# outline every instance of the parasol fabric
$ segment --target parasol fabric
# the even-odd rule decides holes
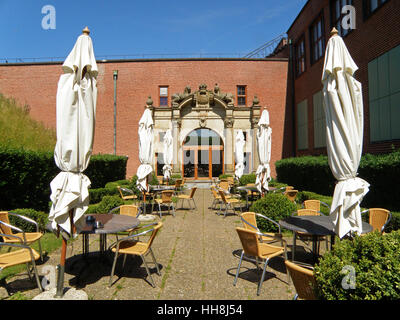
[[[236,135],[235,142],[235,176],[239,179],[241,178],[244,172],[244,150],[245,142],[244,135],[242,130],[238,130]]]
[[[50,182],[52,203],[49,215],[49,219],[53,229],[60,227],[64,237],[71,237],[71,223],[69,213],[73,209],[73,223],[78,231],[84,222],[83,216],[89,205],[89,194],[88,189],[91,183],[88,177],[83,173],[88,166],[92,152],[94,137],[97,90],[96,79],[98,71],[91,38],[86,33],[78,37],[74,47],[62,66],[64,73],[59,78],[56,101],[57,133],[57,140],[54,153],[55,164],[62,171]]]
[[[163,143],[163,162],[164,160],[163,173],[164,179],[169,180],[171,177],[172,170],[173,152],[173,139],[170,128],[169,128],[164,136]]]
[[[369,190],[369,184],[364,180],[356,176],[362,154],[363,134],[363,112],[362,85],[353,76],[358,68],[349,53],[342,38],[335,34],[330,39],[327,45],[325,60],[322,78],[324,102],[324,106],[326,117],[327,147],[328,159],[331,170],[337,182],[334,192],[330,215],[336,227],[336,232],[341,239],[350,232],[360,234],[362,230],[362,223],[360,209],[360,203]]]
[[[257,141],[259,160],[259,165],[256,172],[256,181],[255,185],[261,194],[268,190],[268,184],[271,179],[270,172],[270,165],[269,165],[271,157],[271,148],[272,130],[269,125],[269,114],[267,110],[263,110],[261,117],[258,123],[257,136]]]
[[[137,173],[137,185],[139,189],[143,192],[148,191],[148,186],[146,180],[147,176],[153,171],[152,165],[153,161],[153,125],[154,125],[150,109],[146,109],[143,114],[139,122],[139,127],[138,131],[139,135],[139,159],[141,164],[138,168]]]

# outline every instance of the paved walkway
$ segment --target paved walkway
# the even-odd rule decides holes
[[[108,288],[113,255],[105,261],[100,261],[97,254],[93,254],[84,265],[82,257],[82,242],[80,237],[68,245],[64,288],[75,288],[85,291],[90,299],[99,300],[119,299],[124,300],[152,300],[156,299],[169,300],[250,300],[254,299],[281,300],[291,299],[295,292],[293,285],[288,285],[284,260],[278,256],[270,261],[260,295],[256,296],[257,286],[262,270],[257,270],[254,264],[244,261],[237,284],[232,286],[239,259],[241,244],[235,229],[241,222],[237,215],[218,216],[215,211],[211,210],[212,196],[208,189],[197,189],[195,199],[198,210],[179,209],[182,203],[179,203],[175,218],[166,212],[162,219],[164,225],[153,243],[153,250],[157,260],[161,267],[161,276],[157,275],[155,267],[151,269],[156,285],[154,289],[147,280],[147,274],[140,257],[128,258],[124,270],[121,270],[122,256],[117,264],[116,275],[112,287]],[[12,288],[24,287],[22,292],[25,296],[32,297],[38,295],[39,291],[25,276],[19,276],[8,280]],[[56,250],[44,264],[37,267],[42,275],[45,266],[56,266],[60,260],[60,250]],[[98,237],[90,236],[90,250],[94,252],[99,248]],[[107,238],[110,245],[116,238],[112,235]],[[0,294],[0,298],[4,296],[4,289]],[[147,261],[151,261],[151,257],[147,256]],[[31,289],[26,291],[27,284]],[[157,214],[156,220],[160,219]]]

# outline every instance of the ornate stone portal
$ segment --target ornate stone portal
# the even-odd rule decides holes
[[[186,86],[183,92],[173,94],[171,98],[171,107],[167,106],[160,107],[154,106],[151,97],[146,100],[146,107],[152,109],[155,136],[154,143],[155,154],[163,154],[163,133],[170,129],[172,129],[174,153],[173,173],[184,176],[187,171],[185,166],[193,166],[196,173],[192,178],[210,178],[214,175],[222,173],[229,174],[234,174],[234,157],[236,131],[241,128],[246,134],[246,142],[245,151],[248,155],[247,167],[249,172],[254,172],[258,165],[258,158],[255,132],[252,131],[260,116],[260,108],[258,99],[255,95],[252,106],[235,106],[233,94],[222,92],[217,83],[212,90],[208,90],[206,84],[200,84],[198,90],[192,93],[191,86]],[[211,143],[204,146],[204,140],[200,147],[188,142],[188,137],[192,137],[193,131],[200,132],[208,132],[207,129],[211,129],[215,137],[219,136],[222,141],[222,146]],[[211,159],[209,176],[198,174],[200,167],[205,167]],[[211,167],[217,161],[222,161],[222,172]],[[215,155],[219,149],[223,154],[222,159],[215,160]],[[201,164],[199,158],[201,153],[203,157]],[[155,157],[155,170],[157,166],[157,157]],[[162,171],[156,173],[162,176]],[[204,129],[204,131],[196,129]]]

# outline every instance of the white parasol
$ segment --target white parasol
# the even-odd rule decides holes
[[[56,105],[57,123],[57,141],[54,154],[56,164],[61,171],[50,184],[52,204],[49,215],[49,220],[53,229],[61,231],[62,237],[62,246],[56,296],[63,296],[63,287],[67,240],[71,236],[76,234],[85,225],[84,214],[89,204],[89,194],[88,189],[91,183],[88,177],[83,174],[89,164],[92,151],[94,136],[97,95],[97,77],[98,71],[91,38],[89,36],[89,29],[86,27],[76,41],[75,45],[62,66],[64,74],[61,75],[58,84]]]
[[[256,172],[256,181],[255,185],[262,195],[266,191],[268,191],[268,182],[271,180],[269,163],[271,158],[271,146],[272,130],[269,125],[269,114],[267,110],[263,110],[261,117],[258,123],[257,136],[257,140],[259,160],[260,163]]]
[[[350,55],[341,37],[337,35],[337,30],[334,30],[326,48],[324,69],[322,77],[327,136],[327,147],[328,159],[331,170],[337,182],[334,192],[330,213],[336,228],[336,232],[340,238],[351,232],[360,234],[362,230],[362,223],[360,209],[360,204],[363,198],[369,190],[369,184],[362,179],[357,177],[357,172],[362,154],[363,132],[363,112],[362,85],[352,76],[358,69]]]
[[[244,171],[244,150],[245,142],[244,135],[242,130],[238,130],[236,135],[235,144],[235,175],[239,180],[242,176]]]
[[[153,160],[153,125],[154,125],[150,109],[145,109],[145,110],[139,122],[139,127],[138,131],[139,135],[139,159],[141,164],[137,170],[137,185],[140,191],[144,192],[148,192],[147,177],[153,170],[152,166]]]
[[[163,158],[164,162],[163,171],[164,179],[169,180],[171,177],[172,170],[173,152],[173,139],[170,128],[169,128],[164,136],[163,143],[164,143],[163,148]]]
[[[49,219],[52,224],[53,229],[60,227],[64,233],[64,237],[69,237],[73,233],[71,229],[72,223],[78,230],[82,222],[82,218],[89,205],[89,194],[88,189],[91,183],[88,177],[83,173],[88,166],[92,152],[94,136],[96,103],[97,95],[97,84],[96,79],[98,72],[91,39],[88,30],[78,38],[74,47],[62,66],[64,73],[59,78],[56,103],[57,123],[57,141],[54,154],[56,165],[61,171],[51,182],[51,197],[52,204],[49,215]],[[73,211],[73,221],[70,221],[69,211]]]

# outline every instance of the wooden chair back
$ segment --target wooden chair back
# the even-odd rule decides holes
[[[4,222],[5,223],[10,224],[9,220],[8,213],[7,211],[1,211],[0,214],[0,221]],[[2,224],[0,224],[0,233],[7,234],[11,234],[12,236],[12,232],[11,228]]]
[[[259,257],[259,251],[260,253],[259,245],[258,236],[256,232],[254,231],[248,230],[244,228],[237,227],[236,230],[240,239],[245,254],[250,256]]]
[[[246,221],[242,221],[243,223],[244,228],[248,230],[254,230],[258,231],[257,223],[256,218],[256,214],[253,212],[245,212],[241,214],[242,219]],[[254,227],[254,228],[252,227],[253,225]],[[247,222],[249,223],[246,223]]]
[[[373,226],[373,231],[377,230],[380,232],[384,231],[382,230],[388,220],[390,211],[382,208],[370,208],[369,211],[369,224]]]
[[[287,269],[293,282],[293,284],[296,290],[297,294],[300,299],[311,300],[316,300],[316,299],[313,287],[317,286],[316,285],[316,281],[312,270],[307,269],[287,260],[286,259],[285,264]]]
[[[305,200],[303,204],[305,209],[312,209],[318,211],[320,211],[320,205],[321,205],[319,200]]]
[[[172,197],[174,193],[174,191],[172,190],[164,190],[163,192],[162,190],[161,198],[163,203],[171,203],[172,201]]]
[[[298,209],[297,211],[297,215],[300,216],[319,216],[320,214],[319,212],[313,209]]]
[[[136,217],[138,213],[138,207],[134,205],[121,205],[120,208],[120,213],[121,215],[125,215],[129,216]]]

